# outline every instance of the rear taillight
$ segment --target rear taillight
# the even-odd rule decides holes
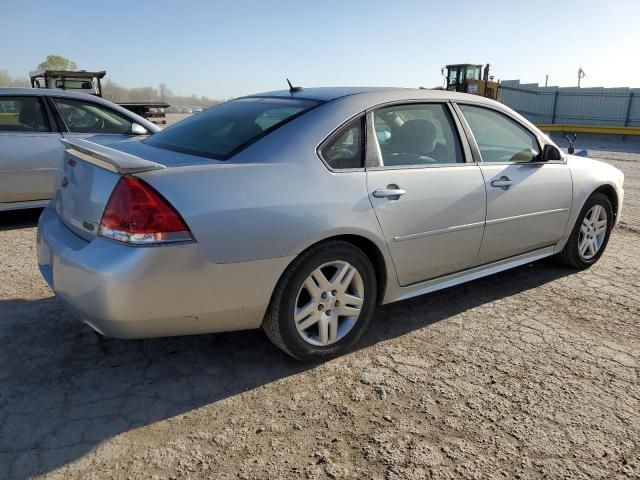
[[[190,231],[179,213],[155,190],[149,185],[136,177],[128,176],[123,176],[118,182],[108,201],[100,224],[99,235],[114,240],[139,245],[189,241],[193,240]]]

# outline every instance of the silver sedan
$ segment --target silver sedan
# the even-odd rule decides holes
[[[263,93],[229,101],[168,128],[142,141],[124,141],[108,147],[81,139],[65,139],[66,159],[58,175],[56,193],[39,221],[38,253],[41,272],[58,297],[83,321],[105,336],[128,338],[205,333],[262,327],[274,344],[300,360],[317,360],[337,355],[353,345],[369,325],[375,306],[408,298],[468,281],[553,255],[573,268],[587,268],[601,258],[623,204],[623,173],[605,163],[563,154],[551,140],[528,121],[500,103],[456,92],[402,89],[322,88]]]
[[[147,135],[158,131],[159,127],[139,116],[117,105],[98,97],[86,94],[60,90],[19,88],[0,88],[0,211],[39,207],[45,206],[52,196],[57,169],[64,156],[64,149],[60,139],[79,139],[92,137],[105,144],[112,143],[138,135]]]

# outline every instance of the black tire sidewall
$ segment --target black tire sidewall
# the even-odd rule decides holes
[[[364,332],[373,314],[376,302],[376,281],[375,272],[367,256],[356,247],[344,242],[337,242],[329,248],[320,248],[313,252],[296,265],[283,288],[279,306],[278,327],[281,337],[290,353],[296,358],[306,361],[320,360],[332,357],[344,352],[359,339]],[[294,308],[298,293],[304,281],[319,265],[338,260],[348,262],[357,269],[362,278],[364,286],[364,301],[360,316],[355,324],[345,337],[335,343],[325,347],[314,346],[303,340],[296,328],[293,316]]]

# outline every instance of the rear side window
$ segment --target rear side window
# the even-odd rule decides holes
[[[151,136],[145,142],[161,148],[221,160],[228,159],[245,147],[291,120],[318,105],[317,101],[283,98],[245,98],[230,101],[208,109],[200,114],[186,119]]]
[[[0,98],[0,131],[17,132],[46,132],[50,131],[48,122],[40,99],[34,96],[14,97],[4,96]]]
[[[333,136],[321,149],[321,156],[332,169],[339,169],[364,168],[364,117],[361,117],[348,124],[337,132]]]

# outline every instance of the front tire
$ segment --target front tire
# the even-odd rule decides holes
[[[562,252],[558,254],[559,261],[574,268],[585,269],[596,263],[605,251],[614,222],[613,210],[609,198],[601,193],[594,193],[586,201],[577,219],[571,234]]]
[[[264,331],[274,344],[296,359],[309,362],[329,359],[347,351],[363,334],[373,314],[376,302],[377,283],[374,269],[369,259],[361,250],[350,243],[338,240],[332,240],[315,245],[297,257],[287,269],[278,283],[262,325]]]

